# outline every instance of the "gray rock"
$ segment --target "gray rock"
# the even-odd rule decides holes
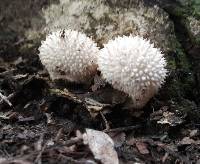
[[[52,29],[59,28],[70,28],[76,30],[82,31],[86,33],[90,36],[94,38],[99,44],[101,46],[109,40],[119,35],[127,35],[131,33],[135,35],[140,35],[151,40],[156,46],[160,48],[166,52],[171,51],[176,48],[176,38],[174,34],[174,30],[173,23],[169,19],[167,13],[156,5],[152,5],[150,6],[146,5],[141,1],[134,1],[131,3],[128,1],[123,3],[123,6],[120,6],[118,1],[111,1],[108,4],[106,0],[61,0],[59,4],[53,4],[43,11],[47,26],[46,29],[51,31]]]

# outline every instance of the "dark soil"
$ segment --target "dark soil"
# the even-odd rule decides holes
[[[96,117],[93,119],[87,109],[86,98],[95,99],[103,103],[109,104],[106,108],[109,112],[104,114],[110,128],[106,133],[116,137],[123,135],[125,138],[119,140],[119,144],[116,147],[121,163],[133,162],[148,163],[197,163],[200,158],[200,137],[198,120],[191,120],[189,116],[176,110],[174,106],[169,106],[168,102],[162,102],[155,98],[142,110],[142,114],[138,111],[130,115],[128,110],[124,109],[124,98],[115,99],[115,91],[108,86],[103,87],[96,91],[92,91],[90,86],[83,86],[60,81],[56,83],[49,80],[48,73],[42,67],[37,55],[30,58],[25,58],[19,57],[14,60],[10,59],[8,63],[1,57],[0,87],[2,93],[13,104],[10,107],[6,101],[1,100],[0,109],[0,163],[38,163],[42,162],[51,163],[87,163],[88,159],[95,160],[88,148],[79,142],[70,144],[71,138],[74,137],[77,130],[84,132],[85,127],[100,130],[106,129],[106,124],[102,116],[98,112]],[[159,121],[164,122],[163,118],[170,122],[162,125]],[[72,151],[69,149],[75,147]],[[64,90],[65,87],[68,91]]]

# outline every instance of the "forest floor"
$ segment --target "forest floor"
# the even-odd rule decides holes
[[[0,60],[0,87],[1,91],[0,112],[0,164],[17,163],[23,164],[32,163],[99,163],[88,146],[84,144],[81,139],[77,139],[77,135],[85,132],[85,128],[95,129],[106,133],[113,139],[120,163],[200,163],[200,134],[199,129],[200,125],[191,120],[187,115],[169,107],[167,102],[160,102],[155,98],[143,109],[135,112],[130,115],[128,110],[123,108],[125,99],[123,96],[119,97],[109,85],[102,86],[98,89],[94,87],[94,84],[87,86],[72,84],[65,82],[51,82],[47,73],[43,68],[39,60],[37,55],[29,56],[18,56],[14,58],[6,58],[2,57]]]

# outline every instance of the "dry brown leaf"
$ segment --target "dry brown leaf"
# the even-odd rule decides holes
[[[115,145],[115,147],[119,147],[122,146],[123,142],[124,143],[126,139],[126,134],[123,132],[110,132],[109,135],[113,140]]]
[[[195,143],[195,141],[189,137],[184,137],[180,142],[181,145],[189,145]]]
[[[149,150],[147,149],[147,145],[145,143],[137,141],[135,145],[136,145],[137,148],[141,154],[149,154]]]
[[[90,114],[94,119],[99,113],[99,112],[104,110],[105,109],[107,108],[105,107],[109,107],[112,105],[108,104],[103,104],[91,98],[85,98],[85,105],[87,109],[90,113]]]
[[[50,93],[52,94],[56,94],[56,95],[68,98],[68,99],[73,101],[77,103],[82,103],[82,100],[81,100],[72,93],[70,92],[66,89],[62,90],[58,89],[50,89]]]
[[[169,124],[171,126],[175,126],[183,123],[185,121],[180,117],[176,116],[176,114],[168,111],[164,112],[163,111],[163,115],[161,119],[157,121],[157,123],[162,124]]]
[[[87,144],[92,152],[95,158],[96,159],[100,160],[103,164],[118,164],[119,162],[118,156],[117,153],[114,148],[114,143],[112,139],[105,133],[100,131],[90,129],[86,129],[86,133],[83,134],[83,138],[84,144]]]

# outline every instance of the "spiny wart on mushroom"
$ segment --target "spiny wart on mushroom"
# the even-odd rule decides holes
[[[39,49],[39,56],[42,63],[46,68],[49,73],[52,80],[59,79],[66,79],[72,82],[83,83],[87,82],[96,73],[97,69],[97,57],[99,53],[99,49],[96,44],[92,39],[88,37],[84,34],[77,31],[71,30],[57,30],[47,35],[46,40],[42,42],[41,46]]]
[[[114,88],[124,92],[128,94],[132,98],[133,102],[134,108],[142,108],[158,91],[158,90],[164,82],[165,78],[167,74],[166,66],[166,62],[161,51],[148,41],[138,36],[133,37],[132,35],[128,36],[118,37],[104,45],[104,48],[100,50],[100,54],[97,61],[99,69],[101,72],[103,77],[108,83],[112,84]]]

